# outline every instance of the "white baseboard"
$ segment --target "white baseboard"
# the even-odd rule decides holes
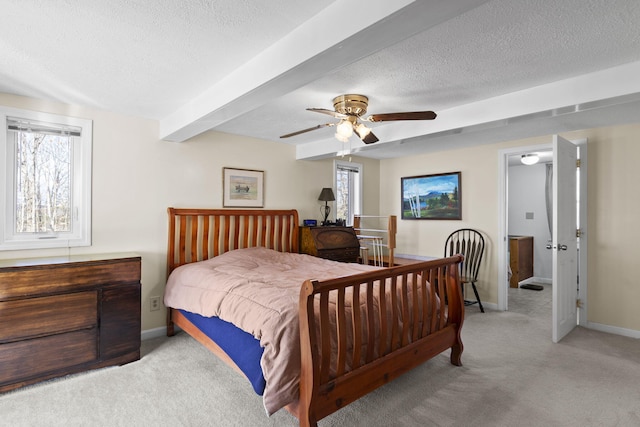
[[[152,329],[146,330],[141,331],[141,340],[146,340],[156,338],[163,336],[166,336],[166,326],[156,328]]]
[[[496,303],[486,302],[485,302],[481,300],[483,307],[483,308],[488,309],[486,308],[493,310],[498,311],[498,307]],[[477,305],[472,305],[469,307],[477,307]]]
[[[160,327],[152,329],[141,331],[141,340],[146,340],[161,337],[166,337],[166,334],[167,330],[166,326],[162,326],[164,327]],[[181,331],[180,327],[176,325],[174,325],[175,332]]]
[[[422,256],[406,254],[399,254],[397,253],[393,255],[396,258],[401,258],[417,260],[422,261],[427,261],[435,259],[437,259],[437,257],[429,256]]]
[[[537,283],[535,284],[551,285],[552,283],[552,279],[546,278],[536,277],[533,277],[529,278],[519,282],[520,286],[522,284]]]
[[[640,339],[640,331],[636,330],[618,327],[603,324],[592,322],[587,322],[584,326],[586,328],[608,333],[629,337],[637,339]]]

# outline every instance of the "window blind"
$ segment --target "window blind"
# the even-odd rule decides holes
[[[7,117],[7,131],[26,132],[62,136],[70,136],[79,137],[81,136],[82,128],[80,127],[62,124],[40,122],[19,118]]]
[[[342,171],[344,171],[354,173],[359,173],[359,169],[356,167],[349,166],[345,165],[337,165],[337,170]]]

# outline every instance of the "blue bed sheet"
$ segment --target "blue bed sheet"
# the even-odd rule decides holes
[[[232,324],[216,317],[205,317],[198,314],[189,312],[184,310],[179,311],[192,323],[216,343],[221,349],[225,351],[247,377],[256,393],[262,396],[266,383],[261,368],[260,361],[264,350],[260,345],[259,340]]]

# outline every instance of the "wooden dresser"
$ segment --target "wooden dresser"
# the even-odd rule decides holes
[[[141,258],[134,253],[7,260],[0,260],[0,391],[5,391],[47,379],[96,368],[127,363],[140,358],[141,307],[140,298]]]
[[[360,246],[357,236],[353,227],[328,226],[322,227],[300,227],[300,252],[331,260],[345,262],[358,262]]]
[[[509,236],[510,266],[512,273],[510,281],[510,288],[519,288],[519,282],[528,278],[533,277],[533,271],[534,267],[533,260],[533,236],[512,236]]]

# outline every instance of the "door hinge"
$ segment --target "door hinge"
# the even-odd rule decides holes
[[[577,159],[576,162],[576,167],[579,168],[581,167],[581,159]]]
[[[576,237],[578,238],[582,237],[582,233],[581,229],[576,229]]]
[[[576,307],[579,308],[583,308],[583,303],[579,297],[576,301]]]

